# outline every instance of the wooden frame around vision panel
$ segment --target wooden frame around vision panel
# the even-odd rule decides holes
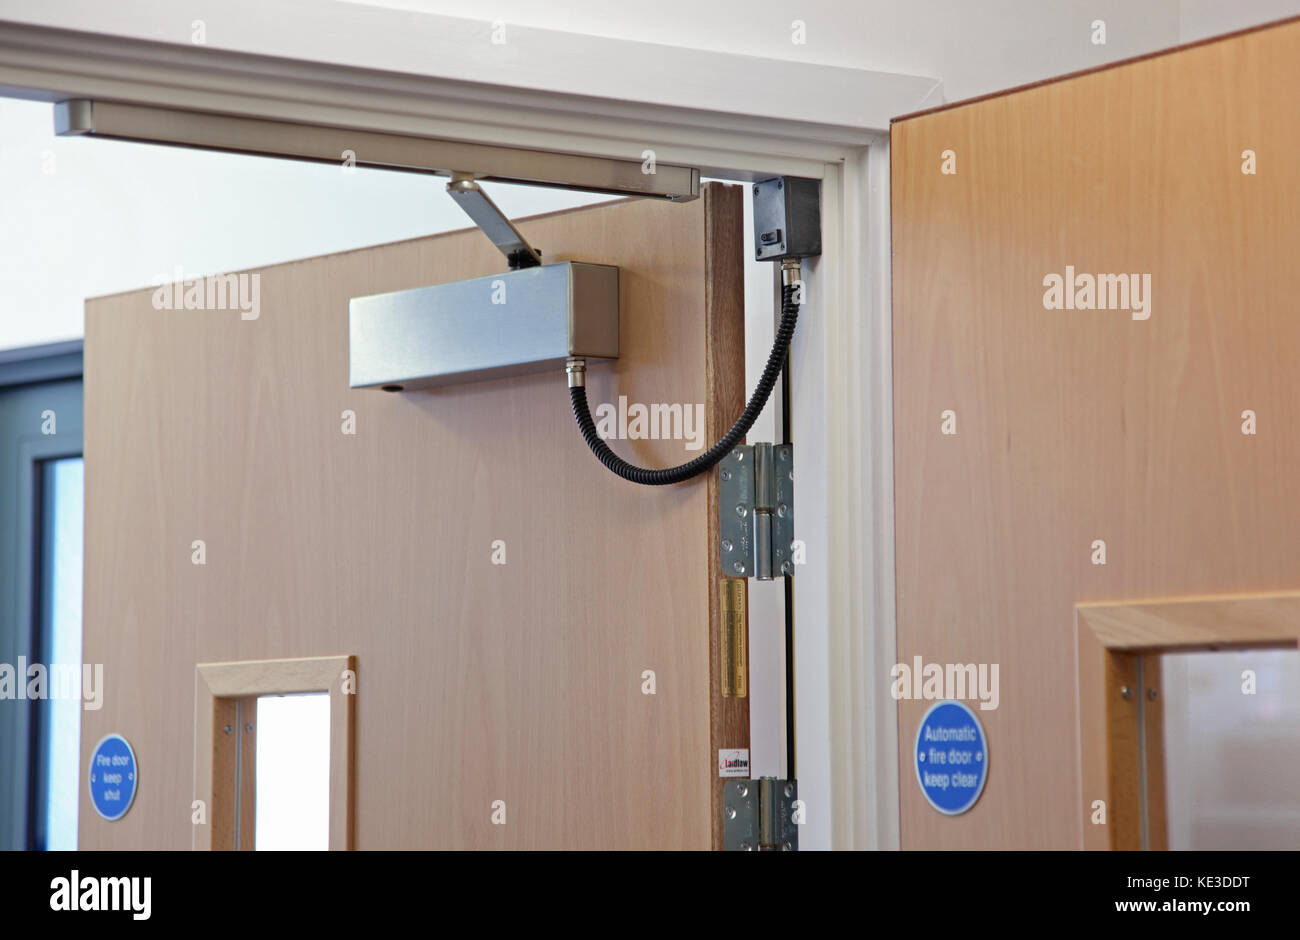
[[[1076,604],[1082,792],[1082,841],[1085,849],[1167,849],[1164,775],[1163,710],[1158,667],[1153,672],[1143,667],[1163,654],[1257,648],[1300,648],[1300,593],[1277,593],[1236,596],[1214,596],[1117,603]],[[1094,802],[1105,800],[1105,824],[1094,824]],[[1146,799],[1146,832],[1144,838],[1142,801]]]
[[[207,823],[194,826],[193,848],[197,850],[233,849],[236,818],[235,775],[224,771],[233,767],[237,736],[227,736],[218,729],[231,721],[237,702],[260,696],[325,692],[330,696],[329,850],[351,850],[354,846],[354,691],[345,691],[344,674],[355,676],[355,656],[332,656],[308,658],[197,664],[195,676],[196,696],[194,774],[194,799],[206,807]],[[241,824],[252,831],[244,819]]]

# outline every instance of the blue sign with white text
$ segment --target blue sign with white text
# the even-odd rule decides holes
[[[918,781],[927,800],[936,810],[947,815],[956,815],[968,811],[980,798],[988,773],[988,748],[984,731],[975,713],[962,702],[950,700],[936,703],[925,714],[918,729],[914,752]]]
[[[120,819],[131,807],[137,788],[137,767],[134,753],[127,741],[119,735],[110,733],[97,744],[90,758],[89,777],[90,796],[94,807],[100,816],[109,821]]]

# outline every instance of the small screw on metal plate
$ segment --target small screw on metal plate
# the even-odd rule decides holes
[[[750,843],[746,842],[742,842],[740,846],[741,851],[753,851],[753,847]]]
[[[729,552],[733,550],[733,544],[730,539],[722,539],[721,546],[724,551]]]
[[[748,790],[747,785],[743,784],[737,785],[737,792],[739,796],[743,798],[748,795]]]
[[[734,563],[733,567],[736,572],[740,574],[744,574],[746,569],[744,564],[738,561]]]
[[[784,787],[784,795],[788,797],[792,796],[794,792],[793,784],[787,782]]]
[[[737,812],[735,808],[729,805],[726,809],[726,815],[728,819],[735,819],[737,815]]]
[[[720,472],[720,476],[723,481],[728,481],[731,477],[731,473],[728,469],[724,468]]]
[[[1120,693],[1123,699],[1128,700],[1132,699],[1132,689],[1126,685],[1121,688]]]
[[[736,505],[736,512],[739,517],[743,517],[747,516],[747,508],[743,505]]]

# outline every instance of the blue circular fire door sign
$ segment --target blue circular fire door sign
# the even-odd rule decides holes
[[[918,729],[914,752],[918,781],[927,800],[936,810],[947,815],[957,815],[968,811],[979,799],[988,775],[988,755],[987,740],[976,714],[962,702],[949,700],[936,703],[925,714]]]
[[[127,813],[135,796],[138,780],[136,759],[132,749],[127,741],[118,734],[110,734],[99,741],[91,755],[89,771],[89,786],[91,801],[99,815],[109,821],[118,820]]]

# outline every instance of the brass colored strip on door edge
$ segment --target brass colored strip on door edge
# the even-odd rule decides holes
[[[722,693],[724,697],[747,698],[747,584],[746,579],[722,578],[720,587],[721,619],[721,677]]]

